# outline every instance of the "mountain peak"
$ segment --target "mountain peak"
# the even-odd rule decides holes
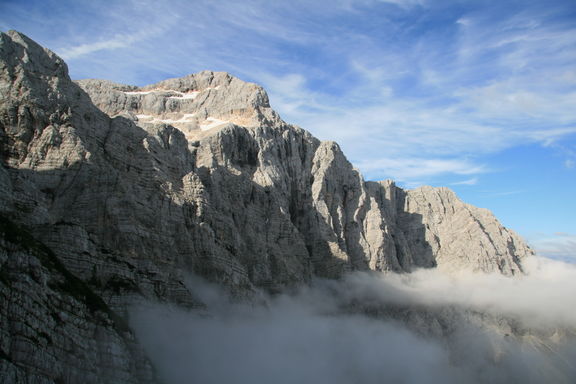
[[[190,203],[195,209],[180,214],[192,231],[207,230],[215,243],[203,250],[192,252],[192,260],[209,251],[235,265],[234,279],[260,285],[272,278],[279,286],[289,279],[302,280],[312,272],[322,276],[337,276],[348,268],[405,271],[420,267],[440,267],[446,270],[470,269],[511,275],[522,270],[518,260],[533,253],[516,235],[502,227],[491,214],[463,203],[449,189],[425,187],[406,192],[392,182],[366,183],[334,142],[321,143],[305,131],[285,124],[271,108],[265,90],[256,84],[245,82],[225,72],[205,71],[141,87],[119,84],[104,80],[80,80],[74,84],[62,70],[66,66],[58,57],[20,33],[2,34],[1,57],[3,74],[1,88],[10,90],[0,95],[2,142],[6,164],[32,171],[65,169],[71,165],[98,164],[93,173],[116,174],[124,189],[149,201],[150,187],[159,202],[168,199],[183,207]],[[281,249],[260,235],[266,232],[259,222],[277,221],[279,236],[291,240]],[[52,207],[43,207],[42,215],[69,215],[70,211],[59,211]],[[145,172],[155,187],[140,186],[140,174],[133,169]],[[247,254],[262,256],[260,270],[246,260]],[[158,215],[151,206],[143,210],[154,217]],[[62,201],[75,200],[77,196],[63,196]],[[243,201],[242,209],[234,210],[238,200]],[[277,261],[268,261],[275,248]],[[80,209],[77,220],[86,220]],[[47,204],[56,197],[42,197]],[[38,190],[54,190],[53,184]],[[138,249],[139,242],[126,241]],[[90,192],[78,187],[80,195]],[[151,229],[142,227],[139,232],[145,233]],[[57,217],[48,221],[55,222],[65,218]],[[212,267],[219,270],[227,265]]]
[[[253,83],[245,82],[225,72],[204,71],[182,77],[169,79],[142,87],[128,86],[100,80],[81,80],[77,82],[89,95],[96,106],[112,117],[124,113],[142,127],[161,124],[168,124],[182,131],[188,140],[192,142],[210,135],[231,124],[246,127],[273,126],[283,123],[277,113],[271,109],[268,97],[263,88]]]
[[[63,60],[19,33],[1,34],[0,49],[0,264],[10,266],[0,274],[1,295],[13,310],[0,312],[0,322],[10,329],[33,333],[10,334],[10,361],[15,361],[14,372],[38,372],[55,382],[71,369],[70,381],[96,374],[112,378],[103,382],[147,382],[140,373],[150,364],[136,355],[127,338],[114,338],[114,332],[122,332],[119,314],[136,303],[161,301],[189,308],[201,305],[187,276],[195,274],[227,289],[236,298],[254,297],[255,291],[279,292],[309,283],[313,277],[338,278],[353,270],[409,272],[421,267],[450,271],[472,270],[512,275],[522,271],[520,260],[533,253],[522,240],[501,226],[493,216],[461,202],[450,190],[426,187],[406,192],[390,181],[366,183],[335,142],[321,142],[302,129],[285,124],[270,107],[265,91],[256,84],[244,82],[226,73],[206,71],[139,87],[98,80],[70,81]],[[107,336],[86,347],[84,340],[96,334]],[[70,359],[70,350],[91,352],[80,359]],[[65,323],[58,313],[72,314],[78,317]],[[119,351],[112,360],[97,351]],[[5,317],[6,313],[23,313],[22,317]],[[17,277],[23,284],[5,284]],[[46,366],[44,356],[54,356]]]
[[[20,67],[24,68],[28,71],[32,71],[36,73],[51,76],[68,77],[68,69],[66,63],[59,56],[49,49],[43,47],[22,33],[14,30],[10,30],[6,33],[0,32],[0,55],[4,58],[9,61],[12,67]]]

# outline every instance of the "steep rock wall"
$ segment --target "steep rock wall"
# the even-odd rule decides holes
[[[23,223],[38,226],[38,236],[62,255],[73,253],[88,255],[70,261],[71,268],[86,279],[93,264],[101,264],[102,255],[111,255],[137,269],[154,269],[139,274],[177,275],[183,266],[233,286],[278,286],[305,281],[314,275],[335,277],[350,269],[409,271],[415,267],[440,267],[450,270],[465,268],[511,274],[519,271],[518,260],[531,252],[516,235],[502,227],[490,213],[464,204],[450,190],[425,187],[405,192],[390,182],[366,183],[333,142],[320,142],[304,130],[284,123],[269,105],[263,88],[241,81],[223,73],[205,72],[140,88],[93,80],[71,83],[63,61],[18,33],[2,36],[3,61],[2,144],[6,211]],[[144,286],[147,279],[124,276]],[[61,241],[73,232],[79,241]]]
[[[160,300],[190,307],[201,305],[186,284],[186,276],[191,272],[228,287],[233,295],[243,297],[259,287],[272,292],[309,281],[313,277],[338,277],[349,270],[410,271],[415,268],[469,269],[511,275],[521,271],[519,261],[533,252],[515,234],[501,226],[490,212],[463,204],[449,189],[424,187],[406,192],[390,181],[366,183],[334,142],[321,142],[303,129],[284,123],[270,107],[265,91],[255,84],[245,83],[225,73],[205,72],[140,88],[100,80],[70,81],[64,61],[16,31],[0,35],[0,213],[32,234],[35,240],[45,245],[71,274],[79,279],[115,313],[122,317],[128,305],[147,300]]]

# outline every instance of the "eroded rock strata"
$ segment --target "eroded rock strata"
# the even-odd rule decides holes
[[[303,129],[286,123],[271,109],[264,89],[226,74],[208,71],[139,88],[98,80],[71,81],[63,60],[18,32],[11,31],[0,36],[0,211],[4,220],[25,232],[64,269],[55,271],[42,263],[42,258],[4,233],[2,243],[2,310],[1,358],[4,371],[23,382],[37,376],[48,382],[77,376],[86,368],[85,382],[144,382],[152,377],[140,369],[148,364],[134,344],[129,333],[117,333],[111,317],[124,318],[128,305],[147,300],[158,300],[188,307],[202,306],[187,285],[186,275],[193,273],[227,287],[235,295],[242,297],[257,289],[274,292],[309,281],[313,276],[337,278],[347,271],[364,270],[409,272],[415,268],[438,268],[449,271],[466,269],[512,275],[522,272],[519,261],[533,252],[511,231],[501,226],[491,212],[462,203],[449,189],[426,187],[405,191],[391,181],[366,182],[346,159],[336,142],[321,142]],[[97,334],[93,347],[116,351],[112,363],[91,351],[82,356],[93,365],[69,365],[58,360],[76,344],[58,341],[66,334],[79,338]],[[92,312],[82,298],[54,288],[50,281],[60,281],[69,275],[106,306]],[[40,353],[53,358],[49,368],[41,358],[23,361],[17,357],[31,340],[38,340]],[[52,312],[73,313],[74,321],[60,332]],[[97,375],[107,367],[116,373],[104,380]],[[25,304],[32,297],[37,297],[35,306]],[[23,325],[15,318],[35,320]]]

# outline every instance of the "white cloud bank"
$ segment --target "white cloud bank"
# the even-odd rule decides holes
[[[576,381],[576,311],[573,294],[576,290],[576,266],[533,257],[524,264],[529,275],[518,278],[506,278],[501,276],[464,274],[447,276],[434,271],[421,271],[407,275],[356,273],[341,281],[322,281],[293,295],[282,295],[266,299],[264,304],[241,305],[229,303],[222,295],[211,289],[197,290],[208,304],[208,310],[187,312],[161,305],[136,308],[132,313],[132,324],[163,378],[169,384],[192,383],[339,383],[507,383],[511,382],[534,383],[548,382],[569,383]]]

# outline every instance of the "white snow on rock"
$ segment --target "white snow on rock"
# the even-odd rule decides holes
[[[126,91],[122,93],[124,93],[128,95],[144,95],[152,93],[157,91],[151,90],[153,91]]]
[[[182,123],[193,123],[197,121],[194,117],[197,114],[193,113],[191,114],[185,114],[178,119],[169,119],[171,118],[163,119],[157,118],[152,115],[141,114],[135,115],[140,120],[145,120],[142,122],[151,123],[163,123],[167,124]]]
[[[215,118],[209,117],[205,120],[211,122],[208,124],[200,124],[200,129],[204,131],[206,131],[212,129],[221,125],[229,123],[229,121],[220,120]]]
[[[147,91],[123,91],[124,94],[129,95],[147,95],[153,93],[174,93],[175,95],[168,96],[169,98],[176,99],[194,99],[202,92],[210,90],[217,90],[221,87],[219,86],[215,87],[209,87],[202,90],[186,92],[181,92],[176,90],[168,89],[155,89]]]
[[[171,91],[178,94],[176,95],[178,96],[169,96],[169,98],[174,99],[195,99],[200,93],[200,91],[193,91],[186,93],[175,91]]]

